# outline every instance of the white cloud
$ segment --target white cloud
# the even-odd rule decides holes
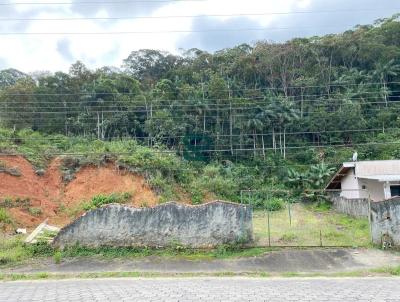
[[[228,0],[207,0],[198,2],[188,1],[172,2],[167,4],[163,3],[151,8],[141,7],[132,4],[124,6],[118,5],[100,5],[94,8],[86,7],[81,7],[76,3],[72,5],[27,5],[15,6],[16,17],[45,18],[79,18],[87,16],[98,17],[115,17],[140,16],[158,17],[173,16],[260,14],[267,14],[263,15],[243,17],[226,16],[207,18],[160,18],[115,20],[33,21],[10,22],[0,21],[0,32],[77,32],[136,32],[140,31],[155,32],[146,34],[114,35],[34,35],[6,36],[0,35],[0,59],[4,65],[25,71],[44,70],[67,70],[70,64],[77,60],[81,60],[93,68],[109,65],[120,66],[122,60],[128,56],[131,51],[143,48],[150,48],[177,52],[183,41],[189,41],[196,48],[196,40],[207,41],[205,46],[199,42],[203,48],[214,49],[207,42],[213,39],[213,35],[209,33],[155,33],[161,31],[189,31],[200,24],[209,28],[223,25],[240,27],[250,23],[254,27],[272,27],[282,23],[296,26],[296,19],[292,16],[267,13],[274,13],[307,10],[325,5],[331,1],[319,0],[248,0],[244,1]],[[240,41],[235,39],[234,31],[225,42],[229,44],[235,43],[250,42],[260,36],[254,32],[246,32],[236,35]],[[224,35],[220,33],[211,44],[225,46],[222,42]],[[343,4],[332,0],[329,7],[335,7],[336,3],[339,10]],[[282,39],[290,36],[290,32],[282,33]],[[302,18],[300,26],[307,26]],[[54,0],[39,0],[43,2],[54,2]],[[361,22],[354,20],[354,25]],[[182,43],[186,47],[192,46]],[[242,25],[241,20],[246,21]]]

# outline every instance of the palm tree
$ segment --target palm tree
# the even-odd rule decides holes
[[[257,137],[257,132],[258,130],[262,130],[263,125],[262,121],[258,119],[255,117],[252,118],[246,121],[245,125],[248,130],[252,132],[253,140],[253,144],[254,158],[256,155]]]
[[[279,142],[281,155],[286,159],[286,130],[289,125],[294,121],[299,119],[298,109],[293,108],[293,103],[286,99],[274,99],[272,103],[268,107],[268,112],[271,112],[271,117],[273,128],[273,140],[274,150],[276,150],[275,127],[279,128]],[[281,141],[283,137],[283,142]]]
[[[400,65],[395,63],[395,59],[391,60],[385,64],[381,62],[380,62],[375,65],[375,69],[372,74],[373,78],[374,78],[380,82],[382,86],[386,107],[388,106],[388,101],[387,99],[390,92],[387,86],[390,78],[398,75],[400,71]]]

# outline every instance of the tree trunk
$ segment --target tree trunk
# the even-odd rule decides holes
[[[273,127],[272,132],[272,141],[274,153],[276,154],[276,145],[275,132]]]
[[[253,141],[254,159],[256,156],[256,130],[253,130]]]
[[[284,127],[283,138],[283,156],[285,160],[286,158],[286,127]]]
[[[230,101],[230,143],[231,155],[233,155],[233,128],[232,111],[232,104]]]
[[[97,139],[100,140],[100,116],[98,110],[97,113]]]
[[[265,160],[266,159],[265,148],[264,135],[261,135],[262,141],[262,149],[263,159]]]

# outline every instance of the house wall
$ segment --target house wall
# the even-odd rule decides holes
[[[349,199],[356,199],[360,198],[360,191],[359,180],[355,177],[353,168],[347,175],[342,178],[341,183],[341,191],[342,189],[340,196]]]
[[[381,201],[385,199],[384,188],[384,183],[380,182],[376,180],[363,179],[359,179],[360,198],[368,198],[370,197],[372,201]],[[364,184],[366,188],[364,191],[362,188]]]
[[[382,244],[382,237],[385,236],[385,237],[389,236],[394,245],[400,246],[400,198],[395,198],[383,201],[371,203],[371,221],[372,239],[375,244]]]

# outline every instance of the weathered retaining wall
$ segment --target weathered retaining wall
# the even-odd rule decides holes
[[[333,196],[330,198],[333,203],[333,206],[336,211],[342,213],[355,217],[360,218],[364,217],[368,217],[369,213],[369,210],[368,199],[347,199],[343,197],[337,196]]]
[[[371,202],[371,219],[372,239],[374,243],[378,244],[382,244],[382,238],[388,236],[394,245],[400,246],[400,198],[394,198],[389,200],[378,202]]]
[[[54,246],[63,247],[77,244],[90,247],[107,246],[140,246],[163,247],[173,244],[177,244],[189,247],[209,247],[224,244],[234,243],[238,241],[248,242],[253,239],[252,212],[251,207],[232,203],[216,201],[211,203],[197,206],[188,206],[172,202],[152,208],[136,208],[114,204],[88,212],[61,230],[54,240]]]

